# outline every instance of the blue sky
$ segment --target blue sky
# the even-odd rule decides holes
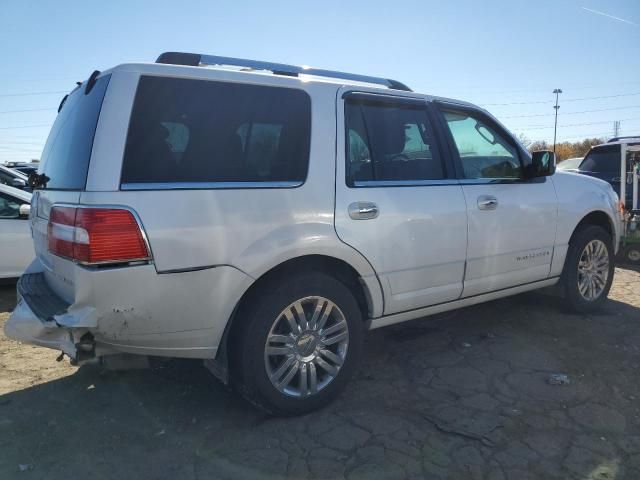
[[[553,88],[562,87],[558,140],[577,140],[587,136],[611,136],[613,120],[621,120],[621,134],[640,134],[640,0],[485,0],[377,2],[373,1],[270,1],[240,0],[233,2],[201,1],[123,1],[95,2],[3,0],[0,5],[0,47],[2,67],[0,78],[0,162],[38,158],[62,95],[95,69],[105,69],[122,62],[153,61],[162,50],[190,51],[306,65],[395,78],[420,92],[460,98],[484,105],[513,131],[534,139],[553,139]]]

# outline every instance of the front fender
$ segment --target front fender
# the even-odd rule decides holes
[[[607,216],[614,238],[614,247],[617,253],[621,232],[621,226],[616,201],[616,197],[609,184],[600,180],[574,173],[559,172],[552,176],[558,199],[558,209],[556,239],[554,257],[551,275],[559,275],[562,270],[569,242],[577,227],[584,218],[593,213],[600,212]]]

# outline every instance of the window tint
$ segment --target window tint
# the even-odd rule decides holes
[[[162,126],[167,130],[167,136],[166,141],[173,155],[176,162],[179,163],[188,144],[189,140],[189,130],[187,126],[181,123],[171,122],[161,122]]]
[[[0,192],[0,219],[15,219],[19,218],[19,209],[20,205],[27,202],[22,202],[18,199],[12,196]]]
[[[438,179],[444,179],[444,170],[440,159],[435,150],[433,138],[425,109],[421,106],[405,105],[388,105],[376,103],[349,101],[346,105],[347,167],[347,181],[349,185],[364,181],[414,181]]]
[[[46,185],[47,189],[81,190],[85,188],[88,169],[95,132],[103,100],[110,77],[106,75],[98,79],[96,83],[86,96],[84,83],[68,96],[53,125],[43,151],[41,162],[41,171],[50,179]]]
[[[310,101],[308,95],[301,90],[197,80],[142,76],[134,104],[126,145],[122,177],[122,183],[185,182],[266,182],[283,181],[302,182],[306,177],[309,153],[310,133]]]
[[[516,148],[508,141],[506,136],[488,124],[484,123],[482,119],[466,112],[444,111],[444,115],[460,156],[465,178],[471,179],[488,178],[522,178],[522,168]]]
[[[609,147],[602,147],[591,150],[580,165],[579,169],[583,171],[603,173],[620,174],[621,166],[621,154],[619,146],[611,146]]]

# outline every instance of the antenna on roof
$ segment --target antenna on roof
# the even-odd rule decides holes
[[[277,63],[211,55],[205,55],[189,53],[175,52],[165,52],[160,55],[155,63],[191,66],[211,66],[215,65],[224,66],[231,66],[247,68],[254,70],[266,70],[270,71],[274,74],[288,76],[309,75],[383,85],[391,89],[407,91],[411,91],[411,89],[399,81],[384,78],[313,68],[303,67]]]

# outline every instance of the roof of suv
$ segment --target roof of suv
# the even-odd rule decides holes
[[[163,68],[181,69],[184,73],[189,74],[204,66],[203,71],[219,71],[241,75],[268,75],[284,79],[303,81],[311,81],[336,85],[345,85],[359,87],[364,87],[380,90],[381,93],[393,90],[399,94],[426,97],[430,99],[479,109],[494,117],[483,108],[466,101],[415,92],[401,82],[386,78],[306,67],[236,58],[175,52],[165,52],[159,56],[155,63],[131,63],[119,65],[101,73],[120,70],[129,71],[136,71],[144,73]]]
[[[622,136],[610,138],[606,143],[623,143],[640,142],[640,135],[635,135],[633,136]]]
[[[613,138],[602,144],[596,145],[591,148],[596,148],[619,145],[624,144],[630,144],[634,145],[636,144],[640,144],[640,137],[636,136],[630,136],[626,137],[617,137]]]
[[[157,58],[156,63],[165,64],[191,66],[230,66],[253,70],[265,70],[270,71],[275,75],[281,75],[293,77],[304,75],[332,78],[363,83],[369,83],[384,86],[391,89],[406,91],[412,91],[409,87],[398,81],[391,79],[315,68],[277,63],[211,55],[176,52],[165,52]]]

